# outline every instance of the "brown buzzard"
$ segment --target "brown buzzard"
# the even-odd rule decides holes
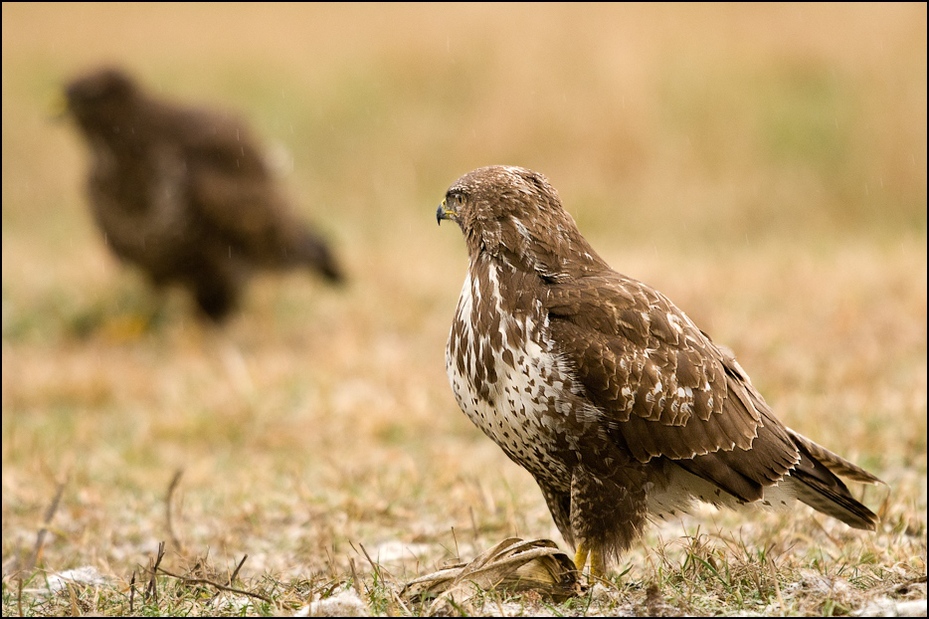
[[[149,95],[121,70],[104,68],[78,77],[66,86],[67,109],[87,140],[92,158],[87,191],[93,214],[109,248],[120,258],[141,268],[156,286],[178,284],[190,291],[205,314],[218,322],[233,311],[247,277],[255,270],[305,267],[335,282],[343,275],[326,241],[298,217],[280,190],[249,129],[238,118],[218,112],[174,104]]]
[[[524,168],[495,166],[474,170],[454,182],[437,211],[437,218],[456,221],[464,234],[470,261],[446,348],[447,373],[459,406],[472,421],[536,479],[562,537],[576,550],[576,566],[581,570],[590,558],[591,575],[600,575],[639,534],[649,517],[671,514],[698,500],[722,506],[745,504],[784,505],[796,499],[855,528],[874,530],[878,517],[853,497],[839,477],[875,484],[878,478],[781,424],[730,352],[716,344],[664,295],[642,283],[612,270],[586,241],[545,176]]]

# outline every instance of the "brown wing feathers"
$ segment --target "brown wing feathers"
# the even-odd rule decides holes
[[[554,285],[561,291],[550,295],[560,300],[551,306],[553,337],[563,345],[591,399],[606,413],[606,421],[634,457],[644,463],[656,457],[666,457],[746,503],[764,499],[764,488],[791,476],[790,485],[800,500],[857,528],[873,529],[877,517],[851,497],[846,486],[831,471],[868,484],[880,481],[874,476],[780,424],[729,352],[718,349],[664,298],[635,294],[635,289],[642,285],[625,277],[611,283],[607,277],[600,276],[584,283],[572,282]],[[689,389],[686,396],[679,395],[678,389]]]

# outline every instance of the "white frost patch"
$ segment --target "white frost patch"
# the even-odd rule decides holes
[[[882,597],[872,601],[862,608],[856,611],[852,612],[852,616],[869,617],[927,617],[927,599],[915,600],[895,600],[888,597]]]
[[[55,594],[65,589],[69,583],[72,584],[88,586],[101,586],[109,583],[109,579],[92,566],[83,566],[58,573],[46,575],[46,587],[26,590],[37,596],[47,597]]]
[[[227,612],[234,612],[239,615],[246,615],[251,607],[253,600],[245,595],[235,594],[230,594],[224,591],[224,595],[218,595],[214,597],[210,605],[218,613],[223,611]]]
[[[300,617],[327,616],[332,617],[352,617],[371,616],[367,606],[354,590],[348,589],[325,599],[319,599],[318,596],[309,604],[296,611],[293,616]]]
[[[397,540],[393,540],[381,544],[376,547],[374,556],[379,563],[396,561],[401,560],[416,560],[430,551],[430,547],[425,544],[405,544]]]

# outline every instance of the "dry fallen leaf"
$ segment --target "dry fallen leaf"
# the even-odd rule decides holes
[[[581,594],[584,589],[579,580],[577,570],[572,560],[551,540],[543,539],[526,541],[519,538],[507,538],[469,562],[453,565],[415,579],[405,585],[401,595],[417,602],[436,597],[432,607],[457,597],[462,600],[476,592],[494,589],[515,592],[533,591],[557,601]]]

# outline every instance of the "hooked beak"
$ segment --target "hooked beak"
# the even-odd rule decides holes
[[[457,211],[447,205],[447,202],[444,198],[437,208],[436,213],[437,224],[441,224],[442,219],[453,220],[457,220]]]

